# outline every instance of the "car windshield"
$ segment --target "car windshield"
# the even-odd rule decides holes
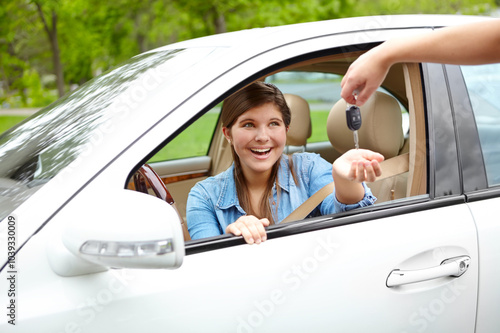
[[[137,56],[118,67],[93,79],[74,92],[66,96],[14,127],[3,133],[0,138],[0,221],[4,218],[51,179],[83,153],[85,145],[91,140],[95,130],[106,121],[119,117],[121,113],[129,112],[139,97],[130,96],[135,87],[147,89],[175,79],[179,73],[185,70],[212,52],[212,48],[194,48],[192,49],[167,49],[154,51]],[[140,94],[141,90],[135,89],[136,96]]]

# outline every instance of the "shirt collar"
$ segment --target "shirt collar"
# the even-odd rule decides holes
[[[278,171],[278,182],[281,189],[287,191],[285,192],[289,192],[291,184],[291,180],[293,183],[293,177],[291,176],[289,164],[289,158],[291,158],[287,155],[283,154],[280,163],[280,168]]]
[[[232,206],[236,206],[236,207],[243,212],[243,210],[239,204],[239,200],[238,200],[234,178],[234,162],[229,168],[220,175],[222,184],[222,189],[219,196],[217,203],[218,208],[222,209],[226,209]]]

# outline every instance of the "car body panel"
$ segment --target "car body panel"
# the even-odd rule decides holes
[[[290,331],[335,327],[344,332],[377,331],[376,327],[381,327],[380,332],[405,330],[417,332],[427,329],[438,331],[470,332],[475,324],[476,290],[478,275],[478,256],[474,225],[467,207],[460,205],[371,221],[368,213],[366,222],[352,224],[276,239],[257,246],[239,246],[188,256],[178,270],[115,270],[67,278],[56,275],[47,264],[47,249],[53,241],[58,241],[58,231],[66,221],[55,218],[22,251],[17,261],[38,263],[23,268],[19,282],[24,297],[45,300],[42,308],[35,303],[19,304],[19,321],[27,332],[40,326],[56,332],[72,327],[95,333],[108,325],[109,318],[114,318],[113,327],[118,330],[149,329],[168,327],[174,330],[184,330],[188,324],[190,330],[199,331],[213,326],[225,331],[234,330],[241,331],[256,330],[273,331],[284,328]],[[391,289],[385,285],[388,274],[394,269],[418,269],[436,266],[444,259],[459,255],[470,255],[471,264],[467,272],[458,279],[447,278]],[[148,321],[139,320],[147,312]],[[266,273],[255,275],[255,269]],[[357,309],[349,314],[345,309]],[[437,221],[436,216],[447,216]],[[4,280],[5,270],[0,276]]]

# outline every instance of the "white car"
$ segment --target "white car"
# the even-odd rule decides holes
[[[186,41],[149,51],[100,76],[0,136],[0,332],[290,332],[500,332],[500,221],[500,147],[500,65],[456,66],[425,63],[394,65],[374,100],[362,107],[363,123],[359,133],[361,147],[381,152],[392,163],[384,166],[385,179],[369,185],[379,199],[375,205],[343,213],[292,221],[268,227],[268,240],[260,245],[246,245],[241,237],[226,235],[192,241],[184,228],[187,193],[195,183],[226,169],[231,161],[218,117],[222,99],[254,80],[274,82],[287,96],[297,121],[292,120],[287,152],[306,151],[318,153],[330,162],[355,144],[345,121],[345,103],[339,98],[340,79],[352,61],[365,51],[392,37],[412,35],[446,26],[487,19],[482,17],[413,15],[352,18],[234,32]]]

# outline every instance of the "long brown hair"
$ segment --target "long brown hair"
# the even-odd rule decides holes
[[[290,110],[282,93],[275,85],[259,81],[251,84],[240,90],[229,97],[224,101],[221,114],[222,126],[230,129],[239,116],[251,109],[269,103],[273,103],[281,112],[284,124],[288,128],[291,121],[291,115]],[[260,218],[267,218],[272,223],[274,223],[273,212],[271,211],[270,198],[272,195],[272,189],[275,184],[279,197],[280,193],[278,183],[278,174],[281,158],[279,158],[272,168],[269,182],[263,196],[262,196],[258,210],[256,212],[251,205],[247,182],[243,174],[241,166],[241,162],[232,145],[231,149],[234,162],[234,175],[237,193],[240,204],[247,214],[254,215]],[[292,164],[292,159],[290,158],[290,169],[295,180]],[[276,211],[278,206],[276,203]]]

